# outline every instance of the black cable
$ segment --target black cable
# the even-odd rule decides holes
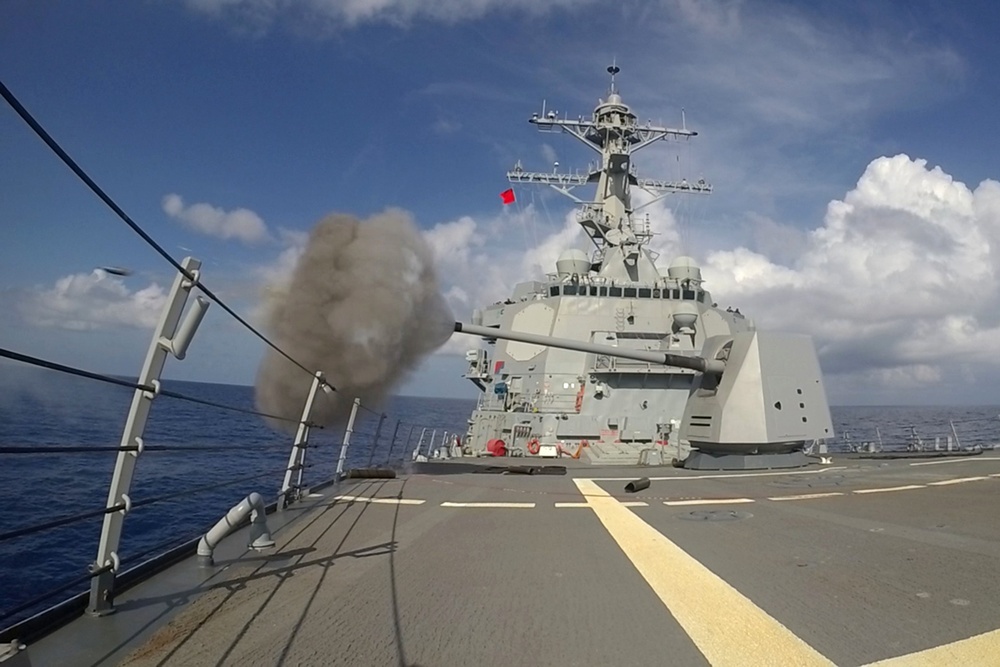
[[[31,115],[4,84],[0,81],[0,93],[12,108],[29,126],[86,185],[122,220],[173,267],[188,279],[195,283],[195,277],[189,272],[136,223],[104,192]],[[207,287],[199,283],[200,290],[256,336],[292,363],[311,376],[315,376],[315,373],[293,358],[262,334],[234,311]],[[337,390],[331,384],[323,382],[333,390]]]
[[[133,389],[139,389],[147,391],[153,391],[152,387],[148,387],[132,382],[67,366],[27,355],[0,348],[0,356],[25,363],[69,374],[96,380]]]
[[[85,519],[118,511],[125,509],[126,505],[123,503],[119,503],[113,506],[101,508],[97,510],[91,510],[79,514],[63,517],[44,523],[13,530],[4,533],[0,533],[0,542],[10,539],[40,532],[72,523]]]
[[[15,607],[3,610],[0,614],[0,620],[5,620],[37,605],[43,601],[57,594],[81,584],[91,579],[95,574],[88,573],[71,580],[59,586],[29,600]]]
[[[235,479],[222,483],[215,483],[208,485],[193,488],[132,502],[131,507],[134,509],[138,507],[175,499],[180,496],[192,495],[203,492],[221,488],[275,474],[279,472],[283,472],[287,470],[287,465],[283,465],[281,468],[250,476]],[[310,468],[317,464],[308,464],[300,467],[304,469]]]
[[[36,445],[34,446],[0,446],[0,454],[23,454],[27,455],[42,454],[94,453],[140,451],[138,445],[116,446],[61,446]],[[257,445],[146,445],[141,449],[145,452],[188,451],[258,451],[268,449],[288,449],[288,444],[281,444]],[[298,445],[303,448],[311,448],[327,446],[323,443],[307,443]]]
[[[134,389],[157,393],[153,387],[100,374],[68,366],[31,356],[0,348],[0,356],[31,365]],[[291,423],[300,423],[299,420],[257,411],[250,409],[227,405],[190,396],[161,388],[159,394],[167,397],[226,410],[268,418]],[[309,427],[321,429],[325,428],[321,424],[306,422]]]
[[[189,396],[161,388],[159,395],[217,408],[220,409],[254,415],[291,423],[299,423],[299,419],[294,419],[261,412],[250,409],[237,407],[197,398]],[[311,427],[323,428],[321,425],[310,423],[306,424]]]

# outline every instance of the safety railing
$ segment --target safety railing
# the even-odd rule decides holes
[[[96,617],[111,613],[123,580],[134,579],[137,567],[191,546],[238,498],[248,497],[260,483],[273,490],[261,494],[280,510],[300,499],[313,486],[342,479],[350,466],[399,463],[407,458],[417,426],[367,407],[355,398],[348,426],[339,441],[311,419],[317,395],[337,391],[320,369],[310,369],[251,325],[204,283],[198,258],[175,259],[115,203],[55,141],[0,82],[0,95],[88,188],[175,270],[172,286],[151,337],[140,372],[134,380],[114,377],[0,347],[0,362],[31,366],[78,379],[51,384],[55,387],[83,380],[101,382],[111,391],[131,390],[131,399],[117,446],[110,446],[113,436],[105,426],[117,420],[109,406],[124,396],[120,393],[88,418],[103,425],[90,434],[81,431],[76,442],[64,442],[68,429],[28,444],[0,442],[3,470],[39,481],[32,490],[56,502],[26,502],[7,507],[0,525],[0,553],[10,574],[23,571],[16,590],[6,587],[0,603],[0,642],[19,638],[17,627],[34,614],[88,612]],[[182,362],[213,302],[246,329],[303,372],[303,382],[311,382],[300,414],[295,418],[255,411],[249,388],[231,388],[225,401],[196,389],[177,390],[161,377],[170,357]],[[215,420],[220,431],[208,427],[186,428],[181,411],[162,410],[160,424],[149,419],[164,399],[229,413],[229,420]],[[296,429],[290,446],[266,430],[264,419],[286,422]],[[95,457],[116,455],[109,482],[101,488]],[[97,520],[101,522],[92,559],[87,564],[77,545],[93,545]],[[43,460],[67,465],[69,471],[46,478],[45,472],[56,468]],[[89,390],[72,391],[73,400],[89,399],[100,393]],[[169,465],[145,463],[152,456],[173,456]],[[77,498],[77,491],[102,494],[105,498]],[[133,517],[140,510],[150,516],[146,523]],[[240,438],[219,432],[226,428],[240,432]],[[42,559],[47,568],[29,568]],[[62,560],[50,559],[52,553],[62,554]],[[43,581],[53,585],[39,592]]]

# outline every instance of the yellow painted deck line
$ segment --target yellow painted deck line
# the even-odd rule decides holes
[[[767,500],[776,501],[784,501],[803,500],[825,498],[840,496],[846,495],[842,492],[824,492],[822,493],[815,493],[770,497]]]
[[[529,509],[535,507],[535,503],[531,502],[517,503],[519,502],[451,502],[447,501],[440,504],[441,507],[464,508],[512,508]]]
[[[748,498],[730,498],[726,499],[697,499],[670,501],[664,501],[664,505],[671,506],[690,506],[707,505],[730,504],[738,504],[751,503],[756,502],[752,499]]]
[[[713,479],[750,478],[754,477],[820,474],[836,470],[845,470],[847,466],[833,466],[820,469],[810,470],[772,471],[772,472],[715,474],[686,476],[649,477],[649,481],[679,481]],[[607,477],[579,478],[595,481],[628,481],[636,479],[635,475],[623,477]]]
[[[715,666],[794,665],[801,667],[833,664],[734,588],[697,561],[590,480],[574,479],[576,484],[608,532],[708,661]]]
[[[915,462],[908,464],[911,466],[917,466],[938,465],[965,462],[1000,462],[1000,457],[985,457],[981,456],[969,457],[965,457],[953,458],[942,460]]]
[[[864,494],[879,493],[900,491],[926,488],[926,485],[906,485],[902,486],[859,489],[853,491],[854,494]]]
[[[359,502],[380,504],[403,505],[420,505],[425,503],[426,501],[422,499],[391,498],[387,497],[366,497],[360,496],[340,495],[333,498],[336,501]]]
[[[864,667],[937,667],[941,665],[965,665],[974,666],[996,665],[1000,654],[1000,630],[996,630],[921,651],[871,663]]]
[[[933,482],[929,482],[927,486],[944,486],[988,479],[988,476],[973,476],[975,477],[957,478],[944,480]]]

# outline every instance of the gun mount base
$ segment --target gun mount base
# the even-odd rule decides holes
[[[802,450],[780,453],[739,454],[731,453],[713,453],[694,449],[684,462],[683,467],[689,470],[745,470],[782,469],[803,467],[811,462]]]

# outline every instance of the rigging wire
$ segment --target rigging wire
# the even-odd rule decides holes
[[[0,445],[0,454],[27,455],[66,454],[121,452],[140,451],[139,445],[118,446],[110,445]],[[143,445],[142,452],[194,451],[199,452],[230,451],[252,451],[288,449],[287,444],[282,443],[263,445]],[[306,442],[297,446],[304,449],[330,446],[331,443],[320,443]]]
[[[116,385],[158,394],[167,397],[235,412],[254,415],[291,423],[300,423],[300,420],[229,405],[190,396],[162,388],[157,392],[155,387],[144,385],[110,376],[92,372],[4,349],[0,347],[0,356],[31,365]],[[307,426],[323,429],[323,425],[307,422]]]
[[[0,94],[14,110],[58,157],[124,222],[167,262],[188,279],[195,283],[195,276],[188,271],[144,230],[107,194],[90,177],[47,132],[17,99],[9,89],[0,80]],[[208,297],[258,338],[307,374],[315,376],[314,372],[284,351],[245,320],[204,284],[198,283],[199,289]],[[337,389],[324,381],[333,391]]]

